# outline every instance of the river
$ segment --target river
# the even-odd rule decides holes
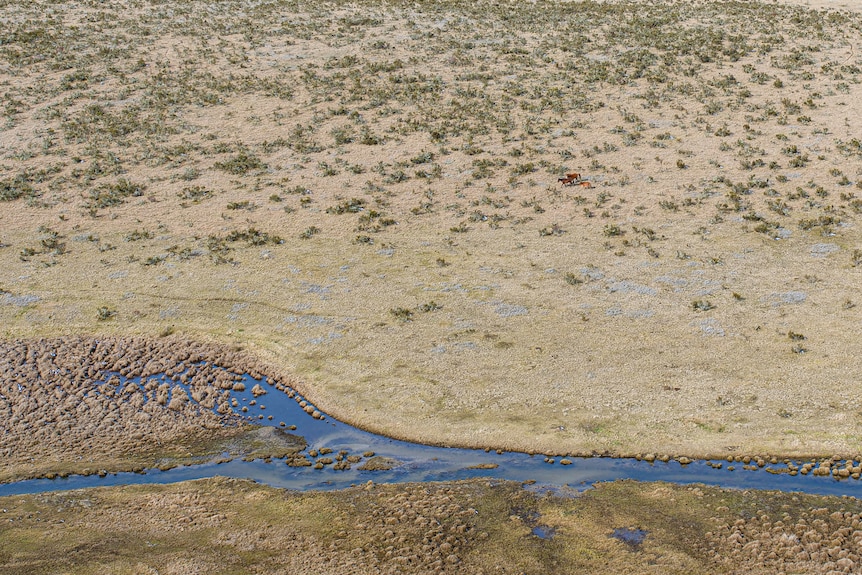
[[[167,483],[217,476],[245,478],[273,486],[296,490],[334,490],[371,481],[378,483],[444,481],[481,477],[522,482],[532,490],[581,491],[598,482],[626,479],[641,481],[663,481],[684,484],[700,483],[728,488],[790,491],[829,495],[862,496],[862,484],[859,480],[788,473],[788,467],[784,462],[755,469],[740,463],[698,460],[683,465],[673,460],[667,462],[605,457],[567,458],[565,466],[560,458],[549,459],[542,455],[429,446],[396,440],[361,430],[326,416],[316,420],[299,406],[300,396],[293,398],[264,382],[245,376],[245,391],[230,393],[237,401],[236,413],[257,424],[276,427],[305,438],[308,447],[302,452],[311,461],[320,461],[323,456],[333,460],[338,454],[360,456],[367,462],[372,451],[375,458],[387,458],[395,462],[391,469],[361,470],[361,463],[353,463],[349,469],[335,469],[334,465],[290,467],[281,459],[245,461],[240,458],[225,462],[174,467],[166,470],[150,469],[141,473],[123,472],[104,475],[75,475],[62,478],[25,480],[0,485],[0,496],[128,484]],[[268,392],[255,398],[250,391],[258,383]],[[173,385],[181,385],[162,377]]]

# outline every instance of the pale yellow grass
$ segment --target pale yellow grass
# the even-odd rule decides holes
[[[766,54],[754,47],[736,60],[716,54],[703,63],[682,52],[667,68],[668,79],[589,80],[578,65],[620,61],[631,49],[612,34],[637,11],[591,29],[583,45],[578,17],[564,12],[557,31],[543,17],[546,6],[512,4],[510,22],[489,5],[333,6],[325,18],[284,2],[257,13],[211,16],[221,24],[233,17],[240,32],[214,27],[206,15],[186,9],[187,26],[157,7],[135,7],[156,32],[142,37],[131,21],[119,21],[135,49],[116,65],[97,54],[76,66],[92,76],[77,88],[40,93],[38,81],[57,86],[69,72],[34,63],[0,68],[0,80],[26,100],[0,134],[3,181],[23,171],[59,163],[58,174],[33,184],[38,198],[1,204],[0,226],[0,320],[5,338],[84,333],[159,335],[170,328],[192,338],[244,345],[296,375],[300,390],[331,415],[374,431],[425,442],[566,453],[673,453],[716,456],[742,452],[786,455],[856,453],[862,429],[861,268],[853,255],[862,245],[858,223],[860,156],[844,154],[837,147],[862,135],[860,71],[858,16],[846,16],[851,27],[802,10],[793,13],[758,3],[728,13],[725,21],[684,10],[678,25],[762,40],[769,25],[788,38]],[[176,133],[134,128],[131,135],[110,136],[99,119],[81,141],[63,140],[93,102],[116,114],[171,82],[153,79],[161,64],[175,77],[188,69],[234,79],[230,89],[201,78],[182,85],[174,105],[153,104],[140,113]],[[147,185],[143,195],[88,213],[82,196],[121,177]],[[283,244],[232,242],[219,265],[206,238],[252,228],[282,237]],[[215,165],[239,156],[241,145],[266,165],[230,175]],[[122,171],[87,179],[74,171],[112,165],[107,151],[120,158]],[[568,170],[593,180],[593,190],[560,186],[556,180]],[[780,69],[771,59],[795,54],[804,43],[812,60]],[[793,14],[825,25],[822,37],[805,37]],[[214,195],[197,203],[177,196],[191,186],[204,186]],[[366,202],[357,213],[328,213],[354,197]],[[92,9],[64,8],[63,17],[83,24]],[[218,100],[183,101],[195,85]],[[376,146],[358,142],[363,127],[384,140]],[[791,167],[790,145],[809,157],[804,166]],[[302,148],[296,126],[308,126],[313,146]],[[66,253],[51,255],[51,229],[58,234]],[[354,140],[337,143],[333,129],[352,128]],[[292,96],[274,95],[263,79],[290,89]],[[151,232],[149,239],[124,240],[135,230]],[[228,209],[228,204],[245,201],[257,209]],[[398,223],[368,231],[382,217]],[[733,184],[743,185],[732,207]],[[299,239],[313,225],[321,233]],[[430,162],[410,161],[430,151]],[[261,30],[244,29],[245,17]],[[407,181],[390,178],[401,169]]]

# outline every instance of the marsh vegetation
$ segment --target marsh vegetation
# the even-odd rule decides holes
[[[217,478],[167,486],[133,486],[0,498],[4,520],[0,525],[0,560],[7,574],[38,574],[69,570],[83,573],[157,570],[161,573],[231,573],[242,571],[308,573],[647,573],[659,569],[665,573],[854,573],[860,561],[860,506],[858,500],[776,493],[727,491],[716,488],[620,482],[605,484],[579,495],[566,491],[548,495],[525,490],[521,485],[480,480],[422,485],[365,485],[333,493],[291,493],[240,480]]]

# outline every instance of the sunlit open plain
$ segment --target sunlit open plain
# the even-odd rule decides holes
[[[248,353],[276,368],[323,412],[366,429],[426,443],[567,454],[729,456],[857,456],[862,435],[862,144],[862,15],[848,2],[376,2],[35,2],[3,2],[0,25],[0,336],[7,340],[86,335],[207,342]],[[734,568],[710,555],[713,568]]]

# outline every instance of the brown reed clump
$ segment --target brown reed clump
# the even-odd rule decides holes
[[[179,339],[103,338],[77,337],[0,342],[0,413],[4,440],[0,450],[4,463],[0,481],[59,472],[80,472],[83,466],[113,470],[127,469],[131,463],[152,465],[162,456],[183,457],[200,450],[203,443],[242,432],[239,421],[230,409],[230,391],[239,388],[243,373],[276,374],[271,368],[250,355],[234,349]],[[120,378],[140,378],[140,383],[124,382]],[[188,394],[178,383],[189,384]],[[267,390],[257,384],[258,394]],[[167,380],[155,378],[163,373]]]
[[[707,534],[716,561],[736,570],[732,573],[741,573],[737,566],[755,564],[771,572],[803,573],[818,574],[858,573],[862,560],[862,516],[857,513],[834,511],[822,508],[812,510],[794,518],[787,514],[771,517],[766,514],[745,519],[741,518]]]

